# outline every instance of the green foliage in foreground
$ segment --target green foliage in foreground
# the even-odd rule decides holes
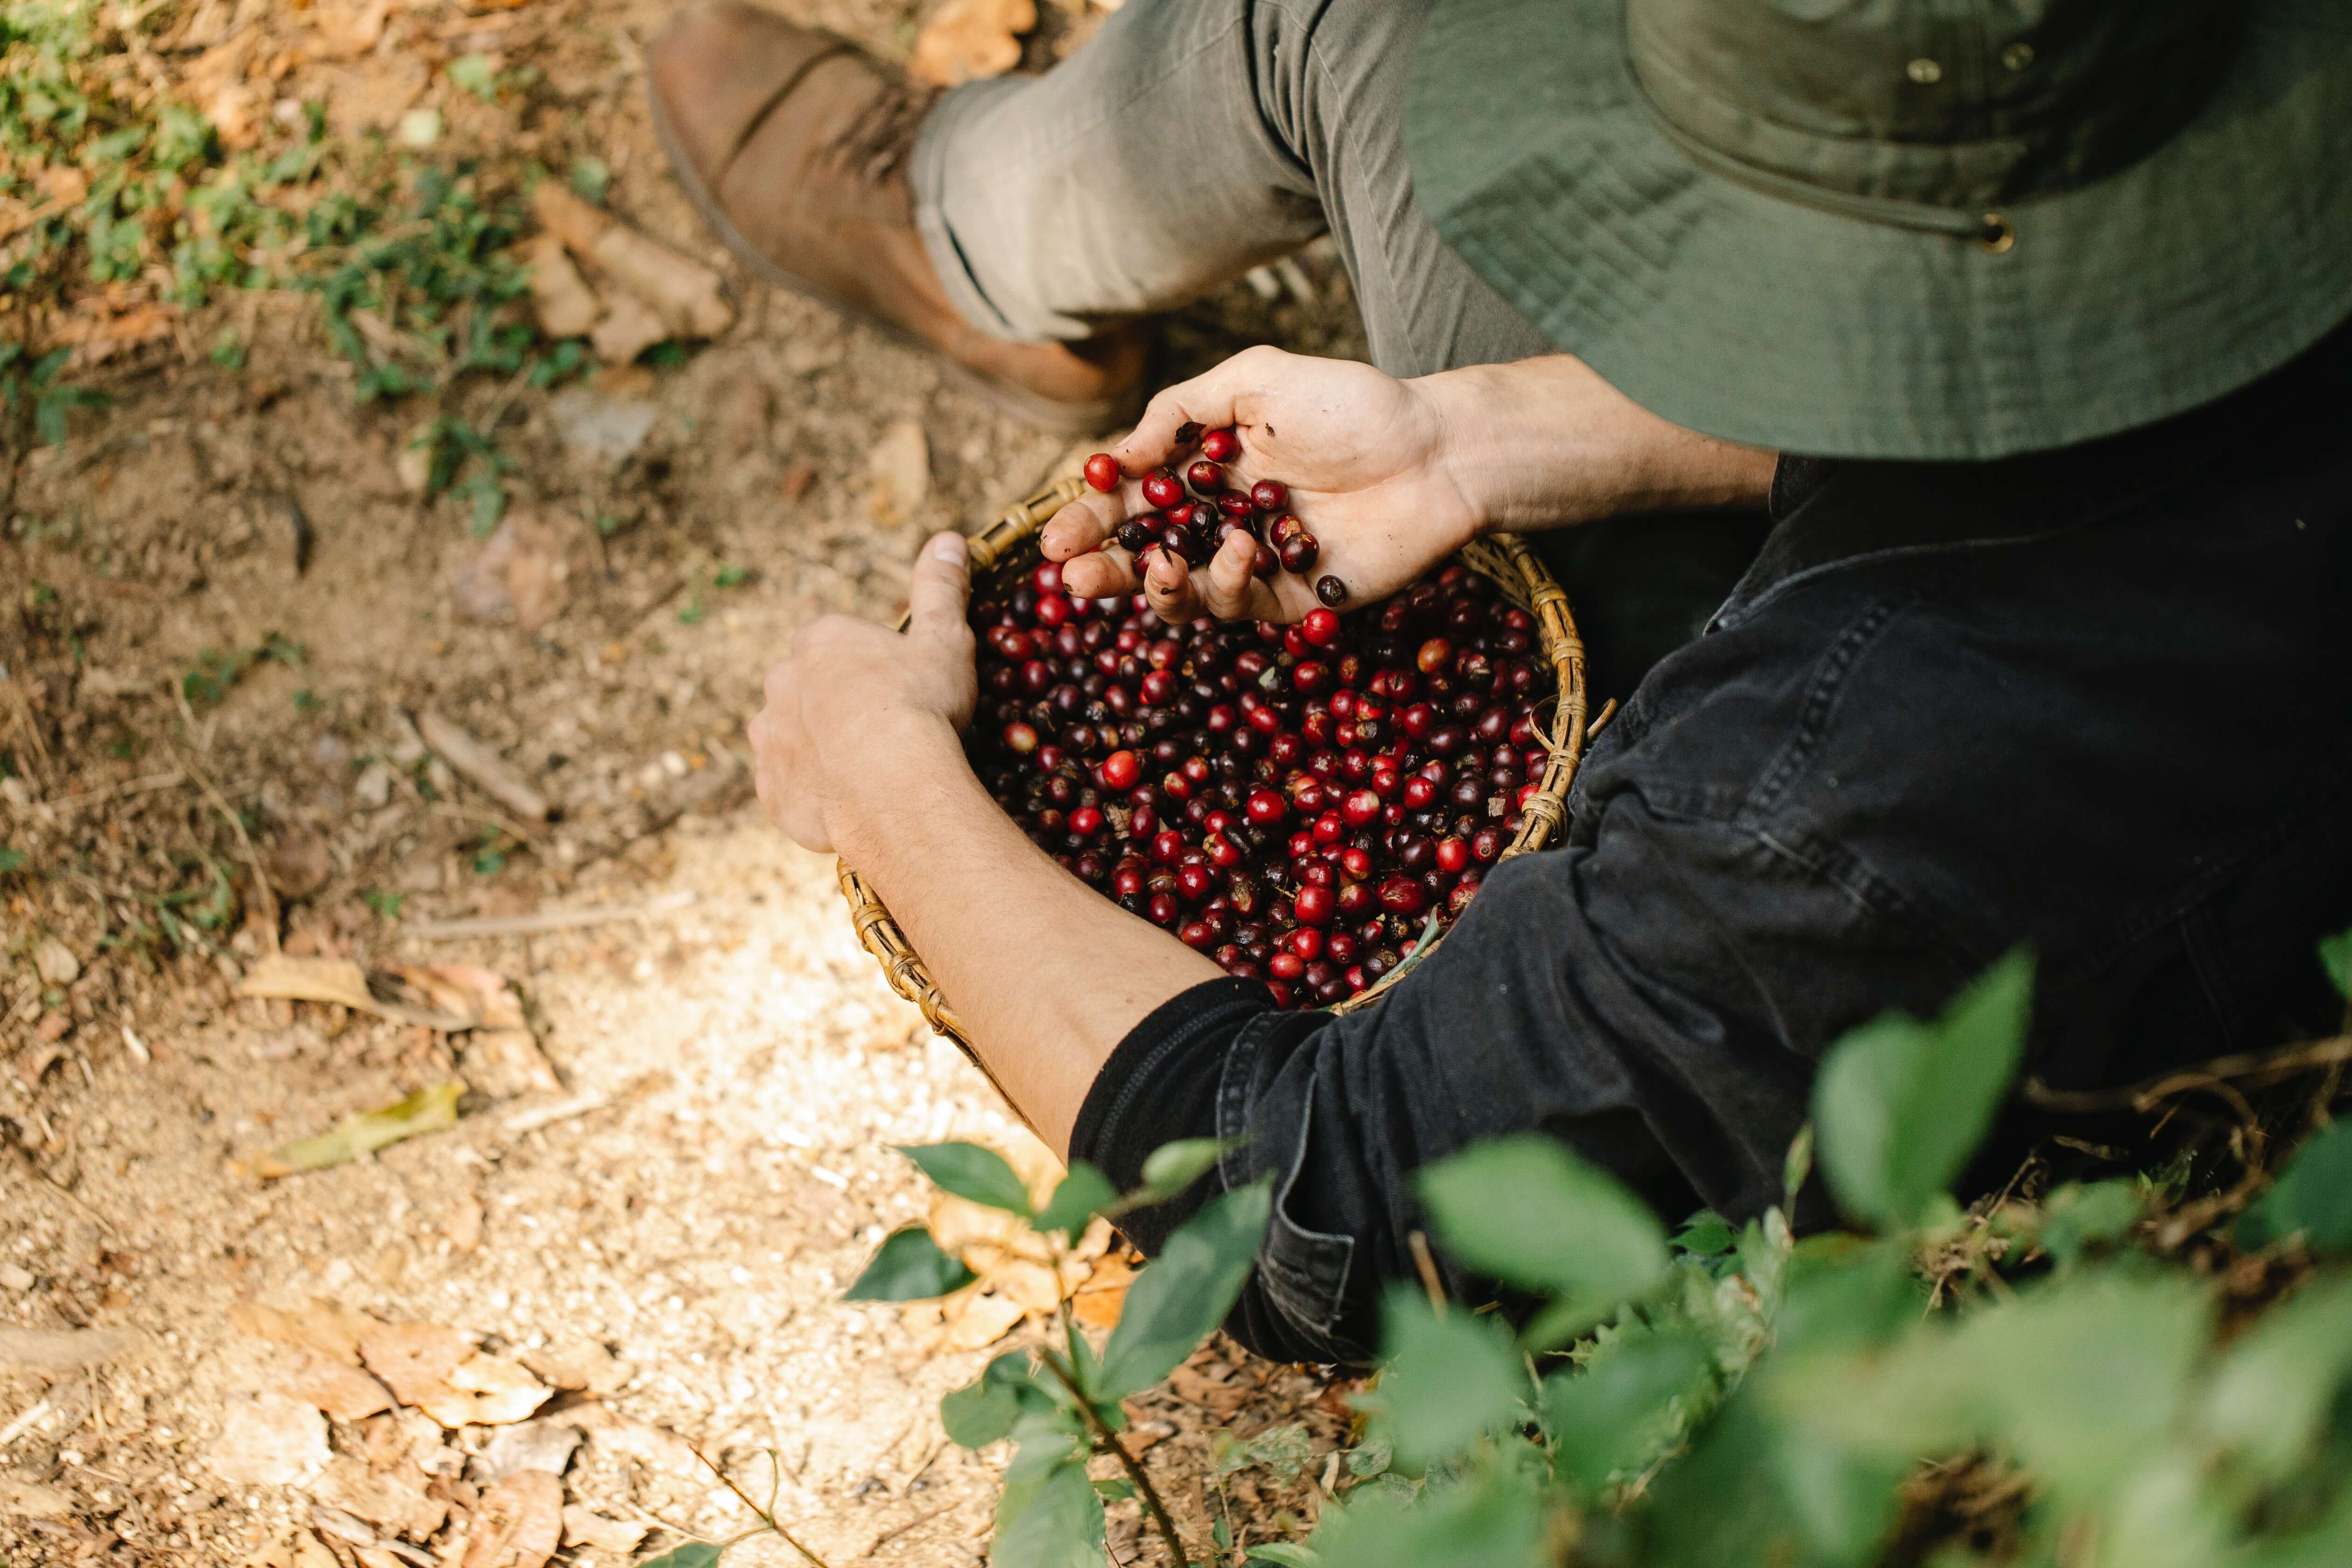
[[[1544,1302],[1523,1329],[1400,1286],[1384,1301],[1382,1376],[1358,1402],[1366,1421],[1339,1499],[1303,1540],[1236,1543],[1221,1522],[1206,1560],[1336,1568],[1692,1568],[2009,1563],[2082,1568],[2305,1568],[2352,1562],[2352,1271],[2327,1255],[2352,1248],[2352,1127],[2327,1125],[2295,1152],[2235,1226],[2238,1245],[2320,1262],[2282,1302],[2250,1322],[2230,1321],[2217,1279],[2131,1243],[2166,1192],[2147,1179],[2062,1185],[2040,1200],[1963,1214],[1948,1191],[1992,1123],[2022,1054],[2032,989],[2031,963],[2012,954],[1928,1023],[1892,1016],[1857,1030],[1828,1054],[1787,1175],[1792,1194],[1817,1157],[1829,1191],[1857,1229],[1795,1241],[1780,1208],[1738,1230],[1702,1215],[1675,1237],[1613,1179],[1539,1136],[1478,1144],[1423,1172],[1419,1187],[1439,1240],[1461,1261]],[[1045,1345],[1007,1352],[940,1405],[947,1435],[971,1448],[1013,1438],[992,1558],[1018,1568],[1092,1568],[1106,1562],[1103,1499],[1142,1495],[1171,1557],[1181,1554],[1145,1474],[1095,1479],[1126,1419],[1119,1401],[1160,1381],[1223,1320],[1246,1279],[1271,1207],[1263,1184],[1213,1199],[1136,1279],[1120,1322],[1099,1348],[1066,1319]],[[906,1151],[943,1188],[1074,1238],[1087,1220],[1178,1193],[1215,1162],[1213,1144],[1163,1150],[1147,1193],[1115,1201],[1102,1175],[1081,1163],[1041,1214],[1012,1170],[987,1150],[952,1143]],[[926,1279],[950,1288],[961,1268],[915,1228],[893,1236],[852,1298],[902,1299]],[[1295,1475],[1311,1458],[1296,1427],[1219,1447],[1218,1474],[1250,1463]],[[1977,1536],[1933,1519],[1970,1481],[2001,1504],[1978,1512]],[[2330,972],[2352,990],[2352,942],[2323,950]]]

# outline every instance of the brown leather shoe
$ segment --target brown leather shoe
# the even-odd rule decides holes
[[[1145,342],[1139,327],[1120,328],[1076,344],[1021,344],[994,338],[967,324],[950,303],[914,224],[906,165],[931,98],[846,40],[803,27],[738,0],[705,0],[677,14],[650,47],[651,117],[682,187],[730,247],[763,275],[941,356],[951,373],[1004,411],[1046,429],[1079,433],[1104,429],[1131,416],[1139,403]]]

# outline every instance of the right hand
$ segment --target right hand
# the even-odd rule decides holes
[[[1290,488],[1289,510],[1318,537],[1320,556],[1306,578],[1284,571],[1266,583],[1252,576],[1253,541],[1237,531],[1206,565],[1194,570],[1158,551],[1140,586],[1161,618],[1175,624],[1202,616],[1295,623],[1318,605],[1312,580],[1334,574],[1348,587],[1348,605],[1377,602],[1409,584],[1474,537],[1481,521],[1443,460],[1449,433],[1444,410],[1419,382],[1401,382],[1362,363],[1297,355],[1265,345],[1243,351],[1202,375],[1158,394],[1133,432],[1110,450],[1127,478],[1117,489],[1073,500],[1047,522],[1040,539],[1045,558],[1064,563],[1066,591],[1087,598],[1137,591],[1137,563],[1112,537],[1118,522],[1148,510],[1139,480],[1157,467],[1181,470],[1192,453],[1176,446],[1176,432],[1186,424],[1238,429],[1243,451],[1227,468],[1228,482],[1238,489],[1269,477]]]

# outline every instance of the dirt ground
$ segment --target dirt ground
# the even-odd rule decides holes
[[[984,1562],[1000,1453],[946,1445],[935,1402],[986,1363],[977,1329],[835,1300],[887,1228],[923,1215],[928,1195],[890,1144],[969,1136],[1018,1151],[1026,1136],[971,1068],[889,992],[849,926],[831,866],[767,830],[751,801],[740,732],[766,662],[814,615],[892,615],[926,530],[982,524],[1072,457],[1066,444],[1001,419],[916,355],[754,281],[710,242],[666,176],[644,117],[638,47],[664,5],[534,4],[471,19],[555,87],[515,124],[475,123],[470,135],[596,147],[614,169],[613,210],[723,269],[740,318],[675,369],[609,371],[561,393],[509,389],[496,414],[516,496],[501,536],[475,538],[461,506],[418,497],[399,461],[418,408],[352,402],[351,365],[328,353],[310,298],[257,294],[220,309],[249,345],[237,370],[194,354],[215,316],[102,368],[112,407],[77,414],[69,440],[21,454],[0,565],[10,600],[0,633],[0,845],[25,858],[0,883],[0,1562],[526,1564],[549,1500],[500,1477],[552,1469],[568,1512],[559,1561],[624,1562],[749,1522],[695,1448],[761,1494],[776,1455],[779,1518],[826,1564]],[[1255,1539],[1310,1520],[1345,1420],[1320,1378],[1203,1356],[1137,1406],[1151,1464],[1203,1552],[1216,1513]],[[272,949],[372,965],[477,964],[510,983],[526,1014],[521,1040],[236,993]],[[1255,341],[1360,353],[1344,279],[1313,250],[1277,291],[1239,282],[1169,322],[1166,378]],[[345,1164],[262,1180],[259,1155],[454,1077],[467,1085],[456,1123]],[[428,714],[474,735],[555,807],[530,823],[418,743]],[[384,1337],[455,1349],[431,1394],[367,1415],[353,1348],[382,1375]],[[1213,1485],[1213,1444],[1296,1421],[1314,1440],[1304,1479],[1244,1469]],[[919,17],[903,5],[822,5],[804,14],[903,55]],[[434,922],[603,910],[599,921],[503,936],[432,935]],[[1113,1511],[1115,1554],[1153,1562],[1129,1503]],[[353,89],[416,64],[383,50],[342,69]],[[1084,32],[1054,8],[1032,61]],[[770,1538],[729,1561],[800,1561]]]

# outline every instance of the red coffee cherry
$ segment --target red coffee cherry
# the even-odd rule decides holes
[[[1122,479],[1120,468],[1117,460],[1107,453],[1097,452],[1087,458],[1084,467],[1084,476],[1087,483],[1098,492],[1108,492],[1117,489]]]

